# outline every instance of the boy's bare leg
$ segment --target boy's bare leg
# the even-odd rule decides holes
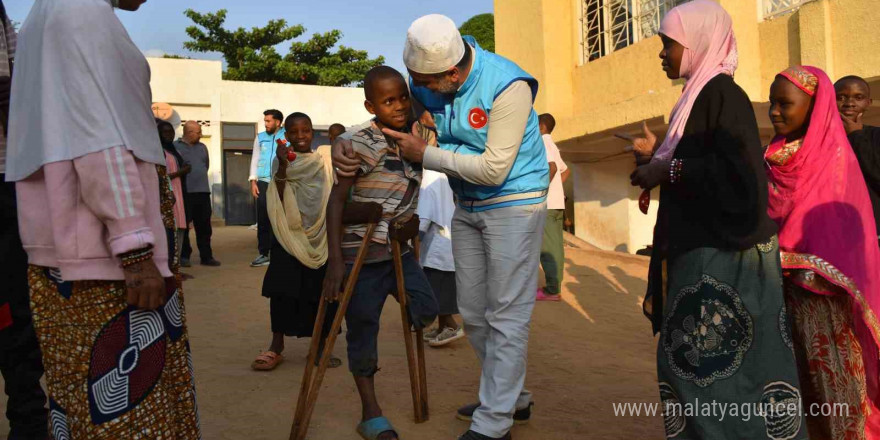
[[[366,421],[378,417],[382,417],[382,411],[376,397],[374,383],[374,376],[365,377],[363,376],[353,376],[361,399],[362,407],[362,421]],[[391,431],[380,434],[378,438],[381,440],[392,440],[397,438]]]

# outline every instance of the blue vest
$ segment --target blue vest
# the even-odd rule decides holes
[[[257,177],[259,181],[270,182],[272,173],[272,162],[275,156],[276,148],[276,139],[285,139],[285,129],[281,126],[275,133],[269,134],[265,131],[258,134],[258,139],[260,147],[260,152],[257,170]]]
[[[424,87],[414,86],[410,80],[412,94],[433,116],[437,129],[439,147],[459,154],[480,155],[485,151],[488,131],[488,116],[492,109],[495,99],[515,81],[524,80],[531,86],[533,102],[538,90],[537,80],[509,60],[480,48],[473,37],[465,36],[464,40],[475,49],[473,67],[465,82],[454,97],[435,93]],[[510,172],[502,184],[498,186],[479,185],[449,176],[450,186],[458,197],[459,204],[463,209],[474,212],[510,206],[533,204],[545,201],[549,183],[549,167],[545,149],[539,129],[537,113],[532,108],[519,151]]]

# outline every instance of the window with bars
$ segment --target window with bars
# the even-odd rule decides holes
[[[582,4],[582,28],[583,62],[589,62],[657,34],[662,17],[672,8],[690,0],[584,0]]]
[[[797,9],[802,5],[813,0],[763,0],[763,5],[764,19],[768,19],[791,12]]]

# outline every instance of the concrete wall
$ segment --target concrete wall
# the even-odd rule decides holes
[[[361,123],[371,117],[363,105],[364,98],[362,88],[353,88],[231,81],[222,81],[222,62],[216,61],[148,58],[152,73],[151,85],[154,102],[164,102],[172,105],[176,113],[170,120],[178,129],[178,135],[183,134],[179,124],[187,120],[197,120],[203,123],[203,142],[208,147],[210,159],[209,180],[212,190],[214,215],[222,218],[224,214],[222,132],[222,123],[255,123],[262,131],[263,111],[270,108],[280,109],[285,115],[297,111],[305,112],[311,117],[316,128],[324,128],[336,122],[349,126]]]
[[[661,46],[659,37],[649,38],[594,61],[583,63],[581,59],[581,0],[495,0],[497,52],[511,59],[539,79],[541,86],[535,106],[538,112],[552,112],[558,121],[554,138],[573,171],[571,196],[574,200],[576,233],[581,238],[604,249],[635,251],[651,242],[655,211],[646,217],[638,211],[639,190],[630,187],[628,177],[633,168],[632,159],[595,160],[620,151],[625,143],[603,133],[645,120],[668,121],[668,113],[680,95],[683,81],[669,81],[660,67],[659,53]],[[736,81],[763,112],[770,85],[778,72],[793,64],[811,64],[825,69],[833,79],[850,73],[874,79],[880,75],[880,34],[877,30],[879,0],[817,0],[806,3],[795,12],[764,21],[762,10],[763,0],[718,0],[732,17],[738,44],[739,60]],[[665,126],[655,126],[657,134],[662,136]]]

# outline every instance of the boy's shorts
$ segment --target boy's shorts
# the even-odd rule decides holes
[[[397,288],[393,262],[388,261],[366,264],[362,267],[351,299],[347,309],[346,318],[349,368],[354,376],[369,377],[375,374],[378,369],[378,352],[377,341],[382,310],[388,294],[396,294]],[[401,256],[408,301],[408,309],[411,322],[417,328],[424,328],[435,320],[438,310],[438,305],[428,280],[419,264],[411,252]],[[352,266],[347,266],[346,271],[350,272]]]

